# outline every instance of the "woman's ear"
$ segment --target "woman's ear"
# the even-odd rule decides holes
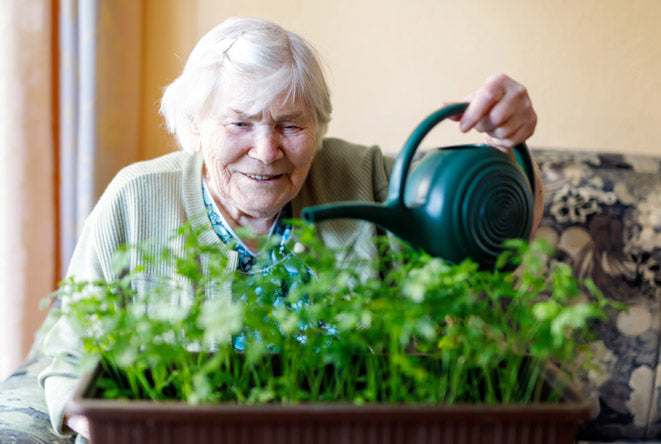
[[[200,130],[201,122],[199,117],[194,117],[191,122],[190,127],[190,132],[193,143],[194,151],[198,152],[201,151],[201,145]]]
[[[196,117],[192,118],[191,125],[191,133],[199,137],[200,119],[197,115]]]

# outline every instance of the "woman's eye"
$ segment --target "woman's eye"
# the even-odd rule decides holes
[[[283,132],[287,133],[291,133],[296,132],[300,130],[300,127],[296,125],[282,125],[281,128]]]
[[[252,128],[252,126],[251,122],[243,121],[229,121],[231,122],[224,124],[228,127],[237,130],[246,130]]]

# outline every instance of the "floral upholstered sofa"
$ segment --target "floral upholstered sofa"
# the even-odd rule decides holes
[[[625,303],[628,310],[614,313],[608,320],[594,326],[598,339],[593,345],[597,369],[585,382],[586,392],[599,403],[597,417],[581,426],[579,439],[599,441],[621,440],[628,442],[661,440],[661,366],[659,360],[661,329],[661,158],[598,153],[572,153],[539,149],[534,154],[542,172],[545,190],[545,214],[536,235],[550,239],[556,248],[556,259],[571,265],[577,277],[591,277],[608,299]]]
[[[593,372],[585,381],[585,389],[598,406],[595,417],[580,428],[577,440],[591,442],[615,441],[631,443],[640,441],[661,443],[661,306],[661,157],[657,158],[599,153],[580,153],[555,150],[535,150],[534,154],[542,171],[545,188],[545,215],[536,235],[550,239],[556,248],[556,260],[568,263],[579,277],[591,277],[607,298],[625,303],[629,309],[624,312],[613,312],[610,318],[594,326],[598,339],[593,345],[598,371]],[[42,392],[37,382],[37,375],[46,363],[36,345],[25,363],[15,374],[0,384],[0,443],[72,443],[73,437],[56,437],[50,426]]]

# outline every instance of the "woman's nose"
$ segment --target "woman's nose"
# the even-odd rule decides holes
[[[257,132],[253,146],[250,151],[249,156],[265,164],[269,164],[283,157],[284,153],[280,144],[276,131],[272,128],[266,128]]]

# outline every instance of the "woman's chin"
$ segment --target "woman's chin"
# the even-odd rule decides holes
[[[248,206],[243,205],[237,209],[245,215],[255,219],[266,219],[276,217],[287,202],[282,200],[281,198],[273,201],[264,201],[264,195],[257,196],[251,200],[246,200],[243,202],[252,202],[252,205]]]

